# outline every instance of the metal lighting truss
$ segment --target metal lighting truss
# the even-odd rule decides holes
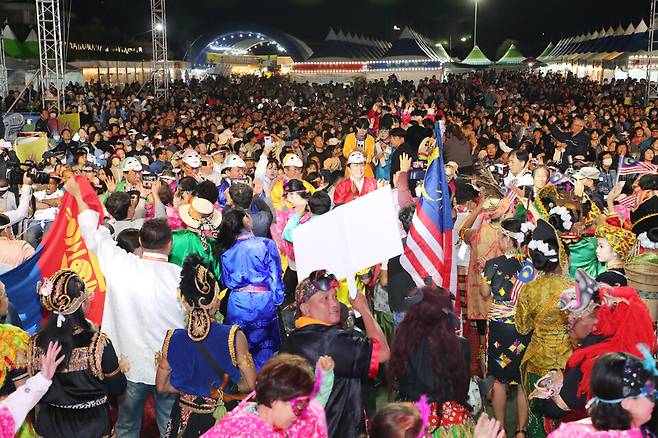
[[[152,37],[153,61],[152,71],[154,92],[156,97],[161,98],[168,99],[169,91],[169,77],[166,28],[165,0],[151,0],[151,15]]]
[[[3,32],[4,24],[0,24],[0,99],[4,99],[8,94],[8,79],[6,63],[4,48],[3,36]]]
[[[646,93],[647,100],[650,99],[654,99],[658,98],[658,81],[651,82],[652,73],[658,74],[658,59],[655,58],[654,51],[658,48],[656,31],[658,30],[658,0],[651,0],[651,9],[650,22],[648,32],[648,43],[647,70]]]
[[[62,31],[62,25],[59,0],[36,0],[36,5],[39,51],[41,96],[43,108],[55,108],[61,113],[64,109],[64,65]]]

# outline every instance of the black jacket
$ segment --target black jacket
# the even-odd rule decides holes
[[[361,389],[362,380],[368,377],[373,349],[372,341],[361,333],[353,330],[345,330],[337,326],[327,326],[319,324],[312,324],[294,330],[290,335],[287,344],[284,348],[285,352],[302,356],[306,358],[313,368],[321,355],[328,355],[337,359],[334,371],[335,378],[333,387],[325,409],[329,435],[330,438],[351,438],[359,436],[364,430],[364,406]]]

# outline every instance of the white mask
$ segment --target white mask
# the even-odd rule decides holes
[[[604,166],[611,166],[613,161],[611,158],[607,158],[602,160]]]

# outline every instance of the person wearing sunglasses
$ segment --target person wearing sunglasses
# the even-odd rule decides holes
[[[205,434],[201,438],[250,438],[254,437],[265,438],[327,438],[327,427],[323,404],[332,387],[334,362],[330,357],[324,356],[317,361],[315,374],[306,359],[299,356],[281,353],[269,360],[260,371],[257,377],[255,390],[233,410]]]
[[[635,437],[652,437],[656,436],[645,425],[651,418],[658,392],[655,387],[657,371],[655,361],[645,346],[643,350],[644,359],[622,352],[605,354],[597,360],[592,371],[590,383],[590,391],[593,396],[586,404],[590,417],[583,420],[563,424],[554,432],[548,438],[587,437],[605,437],[609,438],[620,437],[628,438]]]
[[[337,297],[338,279],[324,269],[313,272],[297,286],[295,294],[298,316],[295,322],[296,329],[291,332],[287,343],[282,350],[305,357],[310,364],[315,364],[320,356],[327,355],[336,358],[335,380],[333,389],[325,407],[329,432],[329,436],[345,438],[355,437],[364,431],[364,415],[362,393],[362,379],[373,378],[378,374],[379,364],[388,361],[390,352],[386,338],[381,328],[375,320],[364,295],[359,292],[355,299],[350,300],[354,310],[360,313],[365,329],[365,334],[355,330],[346,330],[341,327],[341,305]]]

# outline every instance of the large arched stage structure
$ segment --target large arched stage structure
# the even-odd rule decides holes
[[[313,52],[307,44],[292,35],[274,29],[256,26],[243,26],[232,29],[222,29],[202,35],[190,49],[190,60],[193,66],[202,66],[210,64],[213,57],[232,56],[243,56],[256,55],[260,53],[266,53],[271,55],[288,56],[295,62],[303,61],[309,58]]]

